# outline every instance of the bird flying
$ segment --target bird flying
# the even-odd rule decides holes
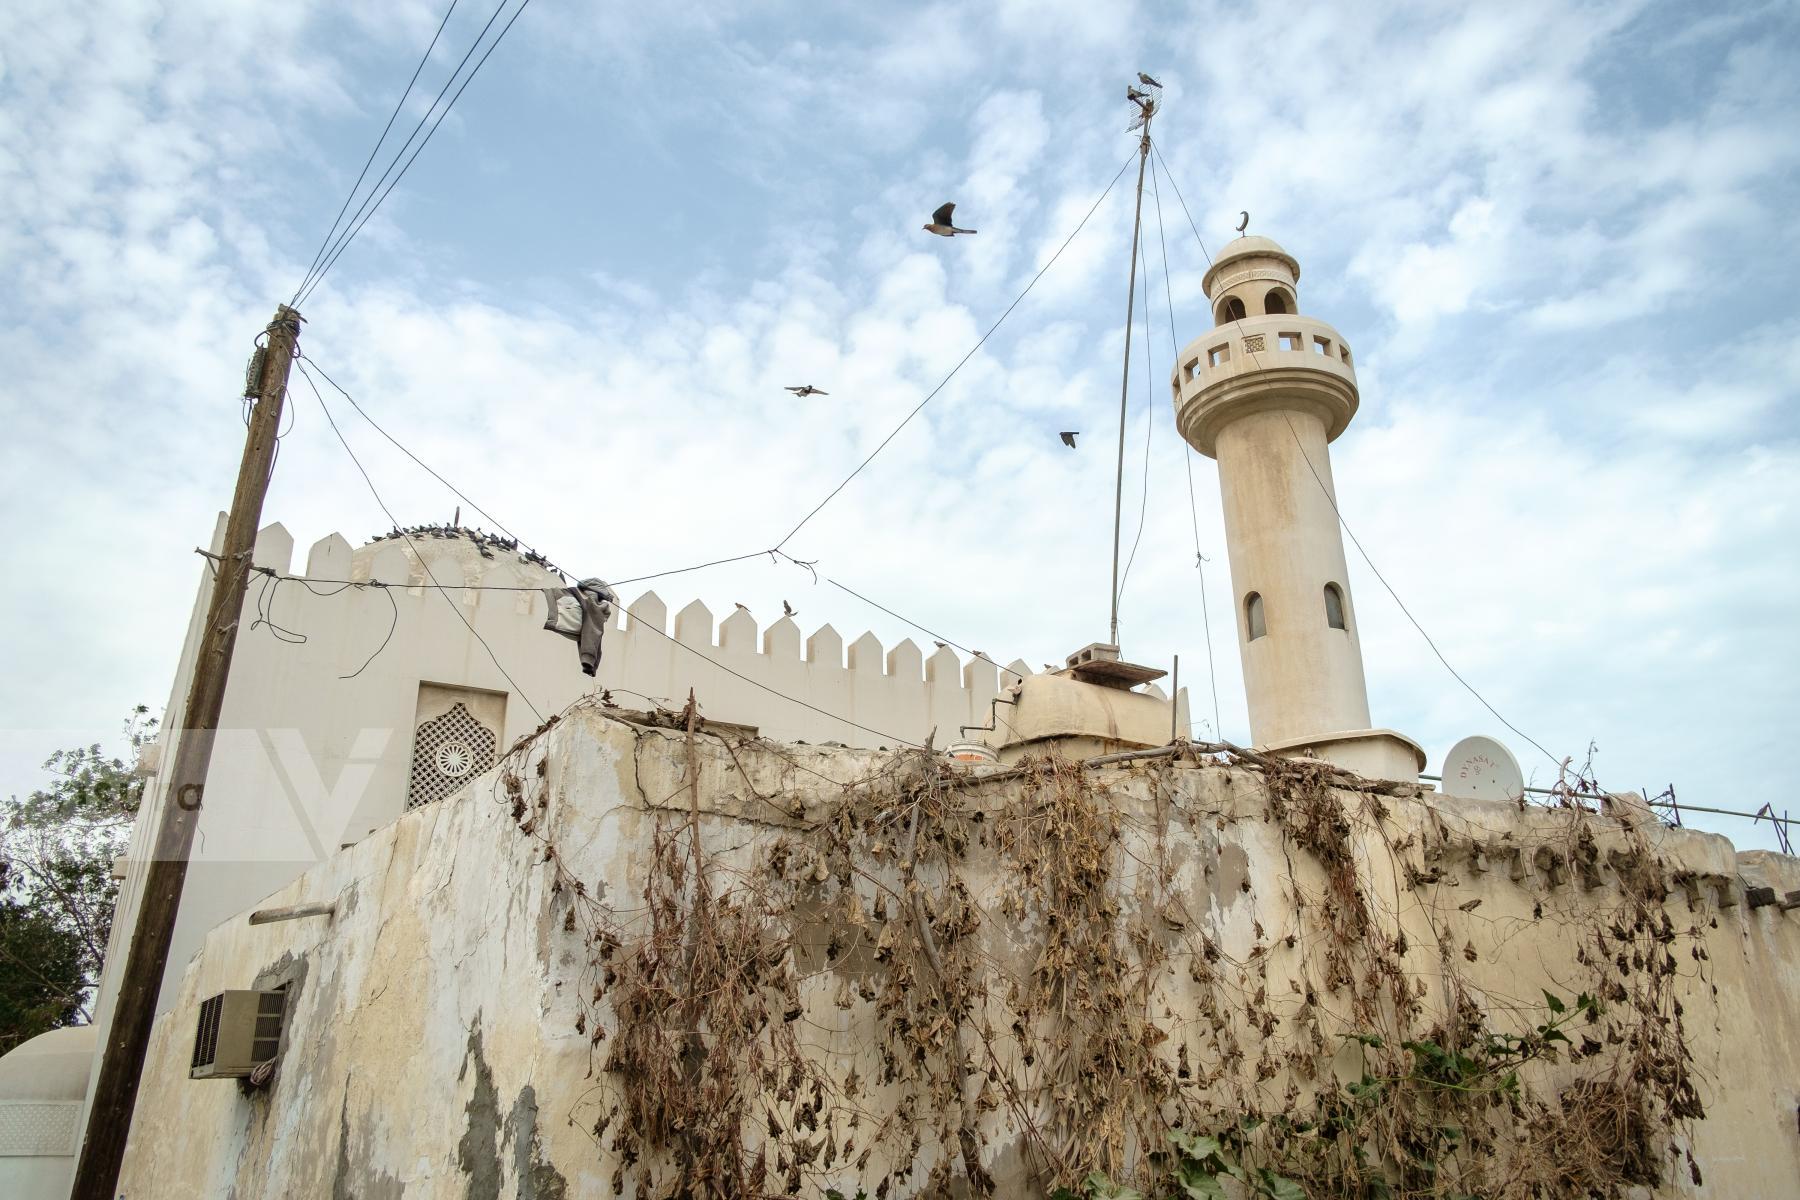
[[[829,395],[829,393],[808,384],[797,386],[788,386],[784,388],[801,398],[813,395]]]
[[[1249,221],[1249,213],[1245,210],[1241,212],[1241,218],[1240,222],[1236,227],[1236,231],[1242,234],[1247,228]]]
[[[782,602],[784,616],[791,618],[797,616],[797,613],[785,599]]]
[[[1145,86],[1161,90],[1162,85],[1157,81],[1144,72],[1141,71],[1137,74],[1139,79]]]
[[[933,213],[931,222],[923,226],[924,230],[940,236],[949,237],[959,234],[975,234],[976,230],[955,227],[953,223],[953,212],[956,205],[952,202],[943,204]]]
[[[1061,431],[1060,437],[1064,445],[1070,448],[1076,448],[1076,441],[1079,431]]]

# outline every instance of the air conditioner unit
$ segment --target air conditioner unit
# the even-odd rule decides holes
[[[284,991],[233,990],[221,993],[201,1003],[190,1072],[190,1079],[247,1078],[257,1065],[274,1060],[279,1049],[287,997]]]

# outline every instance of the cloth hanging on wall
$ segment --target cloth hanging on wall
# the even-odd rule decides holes
[[[582,670],[589,676],[595,675],[601,658],[603,635],[617,601],[616,595],[606,583],[596,578],[582,579],[575,587],[543,589],[549,612],[544,628],[576,641]]]

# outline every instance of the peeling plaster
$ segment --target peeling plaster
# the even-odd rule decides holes
[[[505,1135],[512,1143],[517,1200],[564,1200],[567,1195],[567,1181],[561,1173],[543,1158],[544,1149],[537,1127],[538,1107],[534,1088],[527,1083],[522,1089],[507,1119]]]
[[[458,1165],[469,1177],[468,1200],[500,1200],[499,1118],[498,1095],[492,1070],[484,1055],[479,1013],[471,1023],[466,1054],[458,1080],[466,1078],[471,1062],[475,1069],[473,1094],[465,1106],[466,1128],[457,1146]]]

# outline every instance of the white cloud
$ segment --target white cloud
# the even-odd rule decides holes
[[[572,24],[528,14],[426,156],[308,307],[307,351],[411,447],[543,550],[613,578],[771,545],[837,484],[952,367],[1074,227],[1132,147],[1121,90],[1142,66],[1169,84],[1158,142],[1209,245],[1226,239],[1240,209],[1303,259],[1302,303],[1357,345],[1365,410],[1333,452],[1338,491],[1353,529],[1447,656],[1501,711],[1560,754],[1595,741],[1626,787],[1674,780],[1725,808],[1782,799],[1756,763],[1799,714],[1789,600],[1796,592],[1795,292],[1787,274],[1796,136],[1774,15],[1740,26],[1617,5],[1311,12],[1273,39],[1237,6],[1138,20],[1100,6],[952,6],[831,18],[754,6],[656,9]],[[158,6],[16,5],[0,11],[0,269],[16,286],[0,300],[1,491],[19,548],[0,602],[17,688],[1,710],[11,788],[73,727],[105,737],[127,705],[162,699],[205,536],[236,464],[237,383],[251,338],[296,280],[436,18],[433,8]],[[1048,661],[1104,634],[1130,175],[1004,329],[791,547],[883,604],[999,657]],[[1158,663],[1179,652],[1198,714],[1209,711],[1192,525],[1200,524],[1226,733],[1245,736],[1213,466],[1195,461],[1196,513],[1167,407],[1161,246],[1151,240],[1151,501],[1123,610],[1128,653]],[[1493,720],[1447,676],[1372,576],[1352,570],[1376,716],[1442,749]],[[299,382],[269,509],[303,540],[342,528],[354,541],[385,524]],[[775,612],[784,598],[847,635],[923,636],[788,567],[759,562],[656,583],[664,598]],[[339,404],[338,419],[403,519],[446,519],[454,501]],[[1161,189],[1181,340],[1202,333],[1201,261],[1178,200]],[[556,223],[558,262],[529,282],[508,275],[523,198]],[[948,243],[916,231],[943,198],[983,232]],[[1134,378],[1126,496],[1140,494],[1142,382]],[[780,388],[805,381],[833,393],[799,402]]]

